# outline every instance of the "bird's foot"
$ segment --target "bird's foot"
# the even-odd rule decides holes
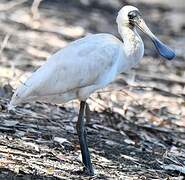
[[[87,174],[89,176],[94,176],[94,172],[93,168],[85,167],[83,169],[84,174]]]

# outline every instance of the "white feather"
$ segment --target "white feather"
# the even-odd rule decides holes
[[[70,43],[68,46],[51,56],[44,65],[39,68],[36,72],[34,72],[30,78],[16,90],[10,103],[10,107],[15,106],[20,103],[30,101],[40,101],[56,103],[63,103],[73,99],[85,100],[96,90],[104,87],[116,78],[117,75],[133,67],[142,58],[144,49],[142,40],[137,33],[126,26],[122,25],[121,18],[117,19],[119,31],[124,40],[124,43],[112,35],[110,34],[100,34],[90,35]]]

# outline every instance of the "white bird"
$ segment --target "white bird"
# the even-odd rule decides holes
[[[86,99],[96,90],[104,87],[114,80],[118,74],[127,71],[137,64],[142,59],[144,52],[144,45],[142,40],[136,30],[137,27],[151,38],[159,53],[168,60],[175,58],[175,53],[156,38],[146,25],[138,9],[135,7],[126,5],[120,10],[117,17],[118,30],[122,38],[122,41],[110,34],[100,34],[90,35],[73,42],[50,57],[44,65],[40,67],[37,71],[33,73],[31,77],[15,91],[10,103],[10,108],[15,106],[23,102],[40,101],[54,103],[64,103],[74,99],[78,99],[81,101],[79,115],[77,125],[77,131],[79,138],[82,155],[82,160],[85,167],[85,172],[89,175],[93,175],[94,173],[86,140],[86,136],[84,124],[84,112],[86,108]]]

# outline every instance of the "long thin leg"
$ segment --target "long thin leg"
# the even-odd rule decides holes
[[[86,137],[87,134],[85,128],[84,118],[84,114],[86,106],[86,102],[85,101],[81,101],[80,106],[79,114],[76,129],[77,127],[77,132],[79,139],[80,145],[82,156],[82,160],[85,167],[85,172],[89,175],[94,175],[94,171],[92,165],[90,155],[87,144]]]
[[[90,122],[90,109],[88,104],[86,102],[85,114],[86,120],[86,124],[89,124]]]

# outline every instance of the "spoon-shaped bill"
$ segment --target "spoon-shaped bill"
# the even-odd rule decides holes
[[[175,57],[175,53],[172,49],[168,47],[155,36],[150,30],[147,26],[142,18],[138,18],[140,19],[136,22],[136,26],[143,32],[150,37],[154,44],[159,54],[165,58],[169,60],[171,60]]]
[[[152,40],[154,44],[160,55],[169,60],[172,60],[175,56],[175,54],[173,50],[165,45],[164,43],[159,40],[159,39],[156,38]]]

